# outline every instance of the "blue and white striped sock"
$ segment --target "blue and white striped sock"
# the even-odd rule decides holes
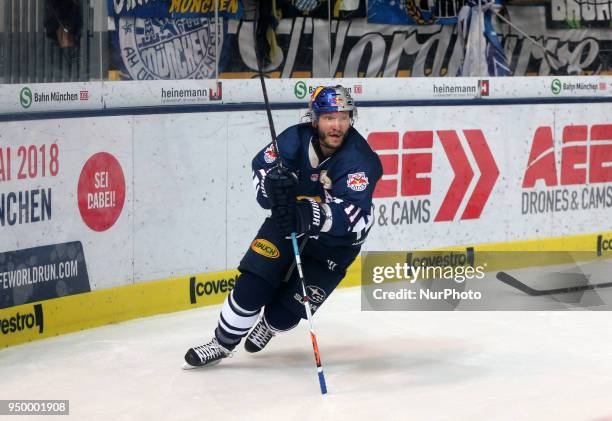
[[[229,350],[233,350],[239,343],[257,321],[261,309],[253,310],[247,310],[241,307],[234,299],[234,291],[232,291],[226,299],[222,307],[218,325],[215,331],[215,335],[220,344]]]

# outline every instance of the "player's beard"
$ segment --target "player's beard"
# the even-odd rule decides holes
[[[330,137],[319,128],[317,128],[319,138],[319,142],[321,146],[329,149],[335,150],[339,149],[342,145],[348,134],[348,130],[341,132],[340,130],[334,131],[329,131],[329,135],[336,135],[339,137]]]

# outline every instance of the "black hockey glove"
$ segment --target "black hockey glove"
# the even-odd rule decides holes
[[[266,175],[264,179],[264,189],[272,207],[279,206],[284,206],[295,205],[296,199],[298,178],[294,173],[283,167],[278,166],[271,169]]]
[[[266,175],[264,179],[264,188],[271,205],[272,217],[276,225],[283,234],[292,232],[296,224],[296,217],[295,206],[296,208],[297,177],[294,173],[284,168],[278,166],[271,169]]]
[[[324,210],[315,200],[308,198],[297,201],[295,211],[296,219],[295,232],[298,234],[318,235],[320,232],[327,218],[326,212]]]

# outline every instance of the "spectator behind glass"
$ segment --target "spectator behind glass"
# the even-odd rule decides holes
[[[68,61],[78,59],[80,38],[82,34],[83,20],[80,0],[46,0],[45,11],[44,25],[46,32],[46,36],[56,42],[62,50]]]

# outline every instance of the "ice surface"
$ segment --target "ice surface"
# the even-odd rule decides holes
[[[612,318],[609,312],[361,312],[359,288],[337,290],[314,319],[330,395],[321,397],[306,322],[288,333],[275,337],[263,353],[251,355],[243,351],[214,367],[188,371],[180,370],[187,347],[208,341],[216,324],[219,307],[204,308],[137,320],[43,340],[0,350],[0,399],[70,399],[70,419],[83,420],[368,420],[599,420],[612,418]],[[45,418],[20,416],[20,420]]]

